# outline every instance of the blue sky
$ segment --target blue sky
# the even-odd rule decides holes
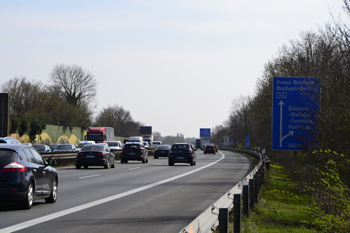
[[[29,80],[40,80],[47,85],[50,72],[55,64],[76,64],[93,73],[99,82],[97,99],[98,110],[108,106],[119,105],[130,111],[135,120],[150,125],[164,136],[182,133],[187,137],[199,137],[199,128],[212,128],[228,118],[232,100],[242,95],[253,95],[257,79],[261,75],[265,63],[273,57],[282,45],[293,39],[298,39],[302,31],[316,31],[330,20],[330,12],[335,16],[341,15],[346,18],[341,8],[343,0],[296,0],[292,1],[270,0],[263,1],[195,0],[162,1],[158,0],[142,1],[12,1],[0,0],[0,85],[13,78],[24,76]]]

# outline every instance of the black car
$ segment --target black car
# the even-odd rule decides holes
[[[38,199],[45,199],[46,203],[55,203],[57,199],[58,189],[58,175],[56,170],[47,163],[35,149],[28,145],[20,145],[0,144],[0,203],[10,203],[12,202],[19,203],[23,209],[30,209],[34,201]]]
[[[154,152],[154,159],[158,159],[160,157],[168,157],[170,149],[171,148],[170,145],[158,145]]]
[[[173,144],[169,152],[168,159],[168,164],[169,166],[173,166],[176,163],[188,163],[192,166],[196,165],[196,156],[195,152],[192,148],[190,144],[186,143],[177,143]]]
[[[86,145],[82,147],[76,158],[76,169],[80,169],[83,165],[85,169],[89,166],[104,166],[104,168],[109,169],[110,167],[115,168],[115,156],[110,150],[107,144],[101,144]]]
[[[148,152],[146,148],[144,147],[143,143],[137,142],[127,142],[124,146],[121,155],[121,163],[126,163],[130,160],[142,161],[142,163],[148,163]]]

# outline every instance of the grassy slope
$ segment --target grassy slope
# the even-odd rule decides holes
[[[283,167],[275,164],[271,164],[267,179],[263,185],[259,195],[258,202],[255,206],[255,211],[250,211],[249,218],[242,218],[242,232],[307,232],[317,232],[312,226],[312,217],[309,215],[307,202],[309,201],[307,196],[300,193],[299,192],[296,185],[289,177]]]

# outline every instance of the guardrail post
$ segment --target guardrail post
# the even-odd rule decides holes
[[[254,177],[253,180],[254,181],[253,184],[253,199],[254,203],[257,203],[258,199],[258,177],[256,173],[253,177]]]
[[[254,211],[254,202],[253,198],[254,194],[253,195],[254,189],[254,181],[253,179],[249,179],[249,194],[250,192],[249,199],[250,209]]]
[[[238,233],[240,232],[241,224],[241,194],[234,194],[234,233]],[[219,232],[221,233],[221,231]]]
[[[228,208],[220,208],[219,211],[219,232],[222,233],[228,233],[229,231],[228,232],[229,222],[229,213]]]
[[[249,187],[248,185],[244,185],[243,188],[243,215],[247,217],[249,216]]]

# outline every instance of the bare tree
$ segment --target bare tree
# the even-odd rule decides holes
[[[71,65],[59,64],[55,65],[50,75],[49,81],[53,83],[51,87],[52,91],[57,93],[66,99],[66,100],[70,105],[79,106],[82,104],[85,104],[94,99],[97,93],[97,83],[96,79],[93,74],[92,74],[78,65]]]
[[[39,105],[42,100],[43,84],[39,81],[40,82],[32,81],[33,82],[27,81],[25,77],[20,78],[16,77],[10,80],[2,85],[1,91],[9,94],[9,102],[10,114],[23,114],[34,109]]]
[[[135,122],[132,117],[130,112],[122,107],[115,105],[115,106],[104,108],[97,116],[95,121],[95,125],[101,125],[105,126],[112,127],[115,129],[115,135],[129,137],[127,136],[137,135],[138,133],[138,128],[143,124],[139,122]]]

